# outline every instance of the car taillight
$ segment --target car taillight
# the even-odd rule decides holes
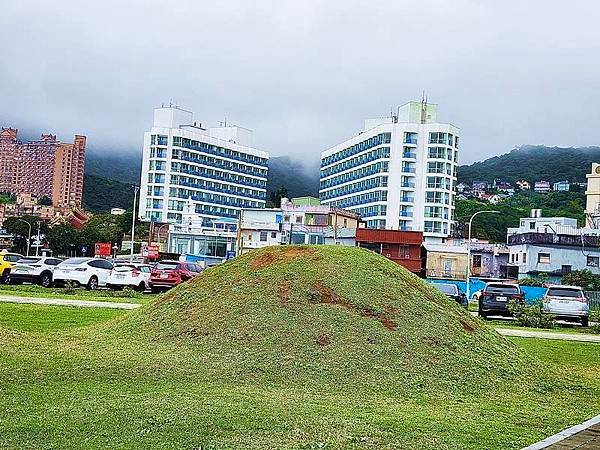
[[[138,270],[132,270],[132,276],[135,277],[139,276],[140,275],[140,271]]]
[[[74,269],[77,271],[83,272],[87,270],[87,268],[83,267],[79,267]]]
[[[579,301],[586,304],[588,303],[588,301],[587,297],[583,296],[585,297],[582,297],[578,298],[578,302]]]

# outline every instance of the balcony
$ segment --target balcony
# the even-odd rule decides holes
[[[405,217],[413,217],[413,212],[409,211],[400,211],[400,216]]]
[[[403,154],[403,158],[408,159],[416,159],[416,153],[410,152],[406,152],[404,153]]]
[[[413,145],[417,145],[417,138],[415,137],[405,137],[403,144]]]
[[[416,169],[411,167],[402,167],[402,173],[409,173],[414,174],[416,171]]]
[[[411,182],[403,182],[401,185],[401,187],[414,189],[415,187],[415,183]]]
[[[404,196],[400,198],[400,202],[407,203],[412,203],[414,201],[414,197],[406,196]]]

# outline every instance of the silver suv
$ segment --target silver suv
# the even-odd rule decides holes
[[[582,326],[587,327],[589,322],[589,309],[588,300],[583,291],[580,287],[559,285],[555,286],[550,286],[547,290],[544,296],[542,305],[544,313],[553,314],[558,319],[580,322]]]

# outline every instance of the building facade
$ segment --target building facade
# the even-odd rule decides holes
[[[381,230],[365,228],[357,228],[355,238],[356,246],[373,251],[395,262],[410,271],[420,276],[424,275],[423,261],[421,248],[423,243],[423,233],[414,231],[386,230]]]
[[[588,269],[596,275],[600,275],[600,230],[589,228],[579,228],[576,219],[561,217],[543,218],[534,210],[531,217],[521,219],[519,227],[508,229],[507,240],[509,251],[509,265],[518,268],[518,274],[519,278],[538,275],[544,273],[557,278],[574,270]]]
[[[81,207],[82,202],[86,136],[76,135],[72,144],[59,142],[54,134],[42,134],[40,139],[36,141],[25,142],[18,140],[18,130],[11,128],[1,128],[0,133],[0,191],[16,194],[30,194],[39,198],[46,196],[51,199],[54,206],[61,207]]]
[[[550,182],[542,180],[534,183],[534,191],[537,193],[547,193],[551,191],[552,189]]]
[[[395,230],[423,232],[427,240],[442,241],[449,235],[453,221],[454,199],[459,141],[459,129],[451,124],[437,123],[437,105],[423,102],[411,102],[399,108],[397,114],[390,117],[365,120],[364,130],[354,137],[321,153],[320,186],[320,198],[323,204],[356,212],[366,221],[367,227]]]
[[[586,217],[586,226],[593,228],[600,228],[600,164],[597,163],[593,163],[590,173],[586,175],[587,181],[587,187],[585,192],[586,196],[586,207],[585,211]]]
[[[139,215],[148,220],[180,224],[183,219],[183,209],[188,198],[193,202],[194,212],[202,218],[206,227],[213,221],[225,218],[237,218],[242,208],[264,208],[266,201],[266,189],[269,153],[252,148],[252,131],[238,126],[226,126],[205,128],[193,121],[193,114],[177,107],[170,106],[154,109],[154,127],[144,135]]]
[[[561,181],[553,183],[553,191],[566,192],[570,191],[570,185],[569,181],[564,180],[566,181]]]

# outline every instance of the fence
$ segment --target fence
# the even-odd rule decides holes
[[[586,291],[585,293],[588,298],[588,302],[590,310],[600,311],[600,291]]]

